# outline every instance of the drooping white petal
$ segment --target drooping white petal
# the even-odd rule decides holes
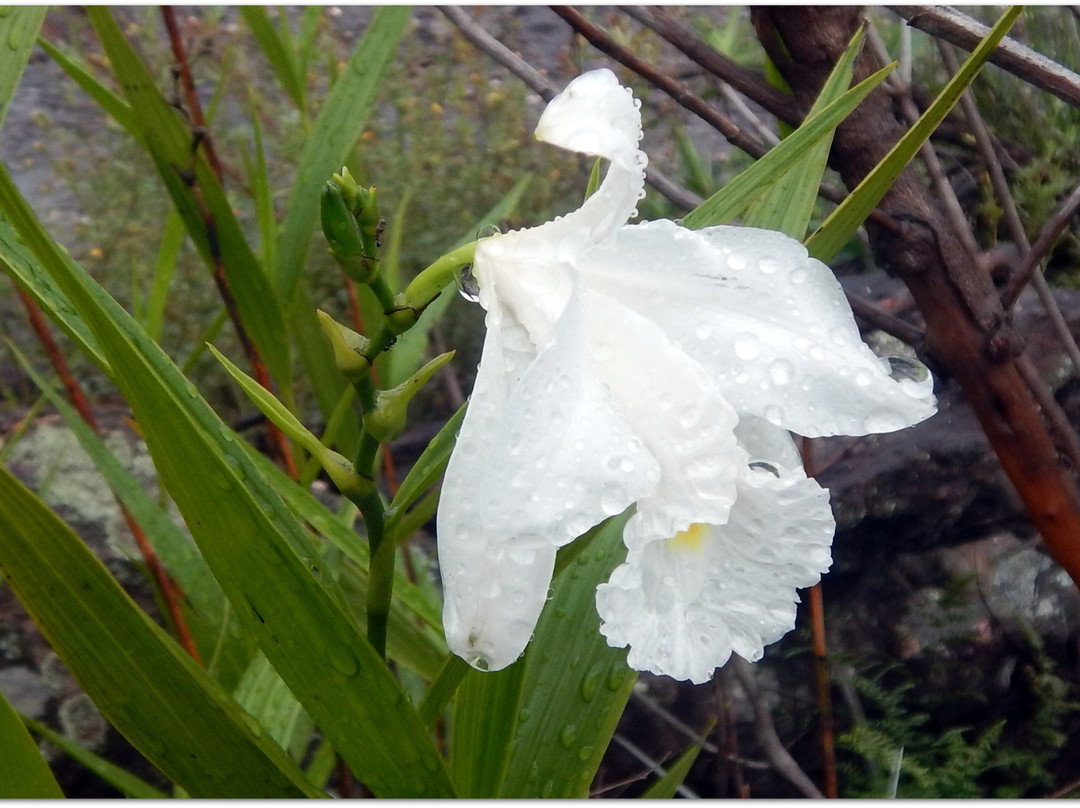
[[[637,500],[637,510],[624,529],[624,542],[629,549],[673,534],[699,521],[724,522],[735,499],[735,479],[748,456],[736,444],[734,430],[738,416],[711,384],[701,368],[652,321],[608,297],[586,292],[583,297],[588,326],[587,344],[597,376],[605,385],[622,417],[659,464],[659,473],[653,481],[656,485]]]
[[[438,517],[439,557],[445,595],[444,626],[451,649],[476,666],[495,671],[513,662],[524,648],[546,599],[555,550],[652,490],[659,475],[658,466],[641,441],[632,432],[591,367],[579,297],[572,297],[553,329],[549,342],[530,356],[523,327],[505,311],[489,311],[487,337],[470,405],[447,469]]]
[[[664,220],[621,228],[615,237],[595,246],[581,270],[585,283],[592,289],[614,297],[652,320],[706,368],[736,411],[756,414],[799,434],[812,437],[839,434],[856,435],[894,430],[923,420],[935,411],[930,383],[891,379],[888,366],[862,342],[840,285],[825,265],[809,257],[801,244],[784,234],[752,228],[716,227],[693,232]]]
[[[764,647],[794,627],[798,596],[795,589],[815,584],[831,564],[830,545],[835,524],[828,506],[828,492],[796,470],[777,478],[767,470],[747,469],[738,482],[738,499],[726,524],[697,526],[687,535],[649,543],[629,553],[627,559],[597,591],[597,608],[602,620],[601,630],[612,647],[630,646],[628,664],[633,668],[697,683],[706,682],[733,652],[753,662],[762,657]]]

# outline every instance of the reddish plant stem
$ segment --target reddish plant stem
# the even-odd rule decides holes
[[[815,659],[816,690],[819,712],[819,723],[824,775],[824,797],[838,799],[838,783],[837,779],[829,667],[828,663],[822,587],[820,581],[808,590],[809,605],[813,651]],[[817,472],[813,454],[813,445],[811,439],[803,438],[801,442],[801,453],[806,476],[813,477]]]
[[[196,181],[192,178],[191,187],[203,220],[213,264],[212,275],[251,368],[253,377],[265,389],[272,392],[271,380],[265,364],[242,322],[226,277],[213,215],[206,205]],[[202,147],[208,163],[219,183],[222,183],[222,170],[211,138],[205,124],[205,120],[194,84],[189,63],[172,6],[161,6],[161,13],[169,35],[171,49],[177,64],[178,75],[185,95],[187,109],[197,136],[195,144]],[[266,420],[266,430],[271,452],[293,480],[299,480],[299,472],[289,444],[284,434],[273,422]]]
[[[179,587],[170,577],[140,526],[125,506],[117,499],[123,517],[134,539],[148,570],[154,578],[181,645],[193,659],[202,664],[201,657],[182,612],[180,605],[184,597]],[[52,336],[45,317],[37,303],[20,287],[16,285],[17,292],[27,312],[30,325],[62,383],[78,414],[97,436],[101,437],[101,431],[87,399],[78,382],[72,374],[65,358]]]
[[[172,6],[161,6],[161,12],[169,37],[170,45],[177,63],[178,75],[185,95],[187,108],[191,117],[191,123],[197,130],[206,132],[205,121],[198,98],[186,52]],[[207,135],[203,140],[204,153],[211,169],[220,182],[222,177],[222,170],[211,138]]]

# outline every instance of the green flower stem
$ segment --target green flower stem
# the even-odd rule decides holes
[[[400,298],[407,307],[413,309],[419,315],[441,292],[444,288],[454,282],[455,273],[472,262],[478,242],[472,241],[445,254],[413,278]]]
[[[377,270],[369,284],[383,309],[384,312],[388,317],[397,305],[394,294],[387,283],[383,274]],[[377,261],[376,267],[380,266]]]
[[[392,595],[394,566],[396,555],[392,546],[387,550],[388,543],[384,541],[385,509],[382,499],[376,488],[356,502],[364,519],[367,531],[370,557],[369,568],[369,584],[367,596],[367,618],[368,640],[384,660],[386,655],[387,629]]]

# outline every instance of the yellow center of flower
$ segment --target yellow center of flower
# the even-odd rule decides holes
[[[701,523],[694,523],[686,530],[678,532],[671,540],[672,546],[678,549],[695,552],[700,551],[702,543],[706,536],[708,525]]]

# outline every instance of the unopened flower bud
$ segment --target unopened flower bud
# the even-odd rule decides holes
[[[363,379],[370,373],[371,363],[368,354],[370,343],[366,337],[340,324],[322,310],[317,310],[317,316],[323,329],[332,346],[336,365],[350,383],[354,383]]]
[[[451,351],[440,355],[430,361],[403,383],[392,389],[378,392],[376,408],[365,413],[363,419],[364,427],[371,436],[384,443],[396,439],[404,431],[407,420],[407,409],[411,400],[436,371],[453,358],[455,352]]]

